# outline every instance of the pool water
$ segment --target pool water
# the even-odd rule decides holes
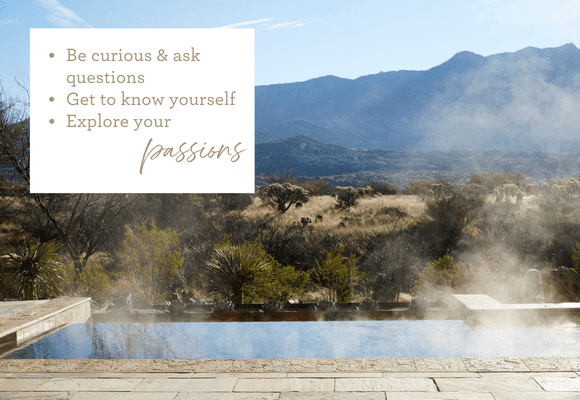
[[[485,357],[580,356],[580,326],[572,323],[549,328],[470,329],[464,321],[419,320],[415,321],[343,321],[308,322],[252,322],[140,323],[104,323],[72,324],[26,346],[6,354],[3,358],[26,359],[189,359],[210,358],[214,359],[285,358],[369,358],[420,357]]]

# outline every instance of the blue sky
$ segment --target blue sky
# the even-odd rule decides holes
[[[193,1],[111,0],[0,0],[0,82],[9,90],[15,77],[23,77],[25,84],[29,73],[29,28],[212,28],[223,27],[255,29],[255,81],[257,85],[302,81],[325,75],[353,78],[383,71],[406,70],[424,70],[440,64],[458,52],[468,50],[485,56],[498,53],[515,51],[525,47],[557,47],[571,42],[580,47],[580,0],[534,0],[434,1],[411,0],[405,2],[384,0],[349,1],[335,0],[301,0],[283,1],[261,0],[198,0]]]

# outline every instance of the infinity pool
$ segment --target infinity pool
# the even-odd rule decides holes
[[[470,329],[464,321],[419,320],[415,321],[342,321],[308,322],[225,322],[188,323],[108,323],[72,324],[26,346],[6,354],[3,358],[64,359],[187,359],[210,358],[220,359],[239,358],[380,358],[407,357],[480,357],[509,356],[520,357],[543,356],[580,356],[580,326],[572,323],[551,328]]]

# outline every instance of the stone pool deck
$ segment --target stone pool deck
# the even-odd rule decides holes
[[[578,319],[580,316],[580,303],[540,303],[518,304],[504,304],[497,301],[488,295],[478,294],[453,294],[448,297],[447,302],[459,312],[458,317],[464,320],[471,325],[487,325],[508,324],[513,323],[517,325],[522,325],[527,323],[532,325],[549,321],[565,321],[571,318]]]
[[[0,399],[72,399],[76,400],[113,399],[142,400],[165,399],[197,399],[252,400],[256,399],[351,400],[360,399],[409,400],[580,400],[580,357],[531,357],[527,358],[500,357],[496,358],[391,358],[320,359],[154,360],[92,360],[0,359]],[[75,298],[61,298],[49,301],[0,303],[0,337],[25,340],[70,322],[84,322],[89,314],[89,299]],[[491,309],[502,308],[484,298],[464,297],[461,302],[464,311],[488,315]]]
[[[0,301],[0,353],[24,342],[44,334],[69,323],[85,323],[91,316],[90,303],[90,298],[62,297],[50,300],[22,301]]]
[[[0,399],[133,399],[138,400],[161,399],[210,399],[239,400],[270,399],[401,400],[405,399],[476,400],[559,400],[580,399],[580,357],[562,357],[552,358],[532,357],[528,358],[409,358],[387,359],[298,359],[190,360],[0,360]]]

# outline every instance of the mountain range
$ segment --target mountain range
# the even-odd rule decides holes
[[[530,47],[515,52],[492,55],[486,57],[467,51],[460,52],[442,64],[425,71],[402,71],[382,72],[353,79],[325,76],[302,82],[260,86],[256,86],[256,143],[264,143],[301,135],[317,141],[352,148],[402,150],[507,150],[546,152],[567,152],[580,150],[580,50],[572,43],[560,47],[542,49]]]
[[[316,178],[324,179],[334,186],[360,185],[366,182],[386,180],[401,187],[406,183],[414,179],[428,179],[442,177],[457,181],[463,181],[478,172],[521,172],[532,182],[546,182],[553,178],[563,178],[573,176],[580,176],[580,155],[576,153],[559,153],[506,150],[395,150],[350,148],[333,144],[323,143],[303,135],[256,145],[255,171],[258,177],[257,184],[264,184],[259,175],[280,171],[293,172],[300,182]]]

